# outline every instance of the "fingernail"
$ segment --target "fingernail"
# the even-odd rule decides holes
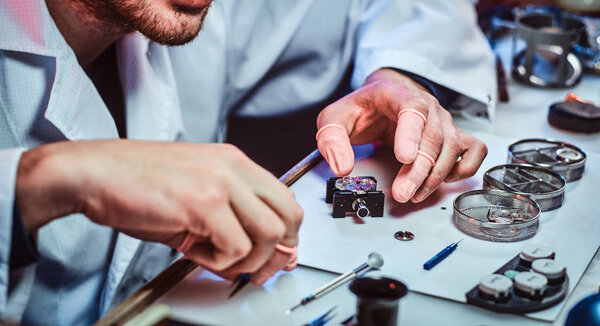
[[[410,192],[410,196],[408,197],[409,199],[413,197],[415,194],[417,190],[417,186],[416,185],[412,185],[410,189],[411,189]]]
[[[297,265],[297,250],[294,250],[294,251],[290,256],[288,261],[285,267],[284,268],[285,271],[290,271],[294,269]]]
[[[339,175],[340,169],[340,168],[334,154],[333,150],[330,147],[327,151],[326,155],[326,160],[328,161],[330,168],[334,174],[335,176]]]
[[[430,189],[425,187],[421,189],[418,194],[416,194],[414,198],[416,202],[419,202],[424,200],[425,199],[426,199],[430,192]]]
[[[396,198],[397,201],[403,203],[405,203],[410,200],[416,190],[416,185],[411,185],[406,189],[409,189],[405,192],[403,191],[399,193],[399,198]],[[409,194],[409,196],[406,196],[405,198],[404,194]],[[400,187],[401,190],[404,187]]]

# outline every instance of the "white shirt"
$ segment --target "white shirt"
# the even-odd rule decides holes
[[[353,65],[352,87],[359,87],[370,73],[382,67],[393,67],[413,72],[461,93],[475,109],[485,108],[495,92],[493,57],[484,38],[476,28],[472,4],[462,0],[395,1],[377,0],[262,0],[250,1],[220,0],[213,3],[198,38],[186,46],[169,48],[149,42],[137,33],[123,37],[117,45],[119,71],[126,105],[127,134],[129,138],[173,141],[178,140],[209,142],[222,141],[225,134],[227,114],[233,110],[242,115],[259,116],[290,112],[319,102],[330,95],[342,80],[345,72]],[[35,324],[88,324],[105,313],[139,244],[138,240],[91,222],[79,214],[59,219],[41,228],[38,235],[39,261],[19,275],[8,273],[16,168],[22,150],[55,141],[110,138],[118,137],[114,121],[98,93],[55,26],[42,0],[5,0],[0,3],[0,162],[0,317]],[[8,293],[9,283],[15,290]]]

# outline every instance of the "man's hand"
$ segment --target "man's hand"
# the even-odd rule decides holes
[[[484,143],[463,131],[455,125],[450,114],[420,84],[392,69],[381,69],[370,75],[361,88],[325,108],[319,115],[317,122],[319,130],[317,137],[319,150],[328,162],[333,172],[338,176],[348,175],[353,168],[355,158],[350,144],[362,144],[379,140],[393,148],[397,160],[403,164],[392,186],[392,195],[398,202],[420,202],[429,196],[443,181],[452,182],[472,176],[477,170],[487,154],[487,149]]]
[[[292,247],[297,245],[297,234],[303,213],[292,192],[272,175],[254,163],[234,146],[225,144],[199,144],[120,140],[61,142],[38,147],[24,153],[20,162],[17,179],[17,203],[27,230],[31,233],[53,219],[72,213],[82,213],[96,223],[113,227],[120,231],[144,240],[160,242],[182,251],[190,258],[206,268],[231,277],[243,272],[250,273],[259,270],[272,255],[277,244]],[[287,262],[283,262],[279,268],[283,268]]]

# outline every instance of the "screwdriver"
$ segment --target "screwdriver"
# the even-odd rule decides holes
[[[424,270],[429,270],[431,269],[448,256],[453,252],[455,251],[458,245],[463,239],[462,239],[457,242],[452,243],[426,262],[423,266]]]
[[[369,269],[378,269],[382,266],[384,261],[382,256],[376,252],[371,252],[368,257],[368,261],[362,264],[356,268],[345,273],[314,291],[314,292],[302,299],[298,304],[291,308],[286,311],[286,314],[289,314],[296,309],[301,306],[305,305],[322,296],[328,293],[334,289],[351,280],[357,277],[361,273]]]

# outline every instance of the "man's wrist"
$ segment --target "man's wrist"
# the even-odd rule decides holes
[[[29,235],[35,234],[38,229],[54,219],[74,212],[77,192],[69,184],[70,177],[64,174],[68,171],[68,166],[58,158],[62,145],[49,144],[34,148],[24,152],[20,159],[17,172],[15,198],[16,203],[15,208],[20,213],[22,224]]]
[[[422,76],[403,70],[392,68],[381,68],[369,76],[365,82],[366,84],[376,79],[377,80],[384,78],[391,78],[400,79],[410,83],[421,90],[426,91],[435,97],[443,108],[448,108],[453,103],[460,94],[448,88],[438,84]]]
[[[387,79],[394,79],[403,81],[410,84],[419,89],[423,91],[429,92],[429,90],[421,84],[415,81],[415,80],[404,74],[400,71],[392,68],[380,68],[367,77],[364,83],[364,85],[377,81]]]

